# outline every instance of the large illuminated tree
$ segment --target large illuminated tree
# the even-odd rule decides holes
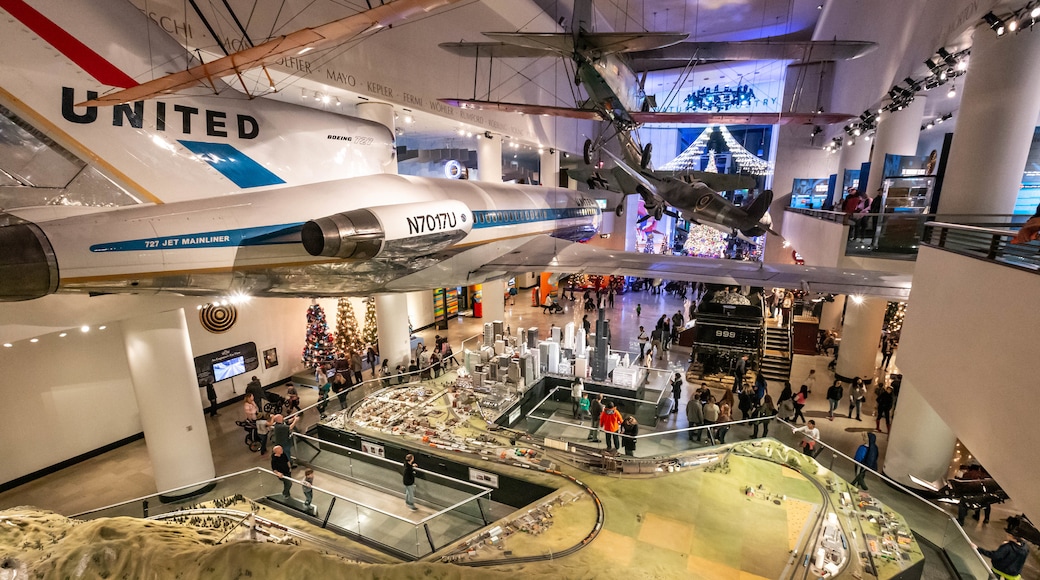
[[[336,339],[335,344],[337,349],[342,352],[346,352],[351,350],[355,350],[360,353],[362,351],[363,343],[358,327],[357,320],[350,300],[346,298],[341,298],[338,302]]]
[[[303,363],[309,368],[315,369],[318,365],[334,361],[334,336],[328,332],[328,326],[325,313],[322,307],[315,303],[308,308],[307,315],[307,328],[302,358]]]

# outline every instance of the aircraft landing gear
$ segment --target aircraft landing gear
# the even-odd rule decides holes
[[[622,202],[617,205],[615,209],[615,213],[617,217],[622,217],[622,216],[624,212],[624,203]]]
[[[647,143],[643,148],[641,153],[640,166],[641,169],[646,169],[648,166],[651,159],[652,147],[652,143]]]
[[[586,165],[592,165],[592,146],[593,144],[591,139],[586,139],[583,149],[583,159]]]
[[[654,219],[658,221],[662,220],[664,216],[665,210],[664,206],[661,204],[657,204],[653,210],[653,215]]]

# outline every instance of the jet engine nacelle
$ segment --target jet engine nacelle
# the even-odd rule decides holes
[[[53,248],[45,235],[37,225],[4,213],[0,211],[0,247],[5,257],[0,266],[0,294],[4,301],[29,300],[42,297],[52,293],[58,288],[58,270]]]
[[[472,213],[464,203],[451,200],[383,206],[349,211],[309,221],[302,226],[302,244],[310,255],[358,260],[377,258],[406,257],[425,255],[445,249],[460,241],[470,233],[473,224]]]

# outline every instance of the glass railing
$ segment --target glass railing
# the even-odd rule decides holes
[[[400,525],[372,513],[366,513],[365,519],[358,519],[358,526],[379,519],[385,526],[370,528],[368,532],[362,534],[394,549],[418,556],[437,550],[487,525],[488,504],[492,489],[418,468],[420,483],[416,488],[416,502],[426,508],[433,509],[435,513],[408,522],[420,528],[422,541],[418,545],[422,553],[413,553],[410,535],[401,536]],[[385,495],[399,498],[403,505],[403,490],[401,482],[402,463],[305,435],[294,434],[294,452],[299,462],[337,476],[339,480],[352,482]]]
[[[424,472],[425,478],[416,490],[417,502],[438,511],[424,517],[403,517],[386,510],[351,499],[320,486],[313,486],[311,504],[304,503],[304,481],[290,478],[292,484],[289,497],[283,496],[283,480],[265,468],[253,468],[209,480],[73,515],[75,519],[92,519],[110,517],[152,517],[198,507],[211,502],[228,508],[228,500],[238,496],[250,502],[280,505],[286,512],[309,516],[312,524],[353,536],[366,543],[381,546],[386,551],[407,559],[418,559],[486,525],[484,514],[486,509],[480,502],[486,502],[491,490],[470,483],[453,480],[455,484],[468,487],[474,493],[466,493],[445,485],[443,476]],[[400,475],[396,475],[397,484],[393,494],[401,497]],[[445,504],[448,498],[460,500],[453,504]],[[246,503],[238,509],[250,511]],[[299,448],[309,449],[301,440]],[[166,498],[182,497],[172,502]],[[385,496],[389,490],[380,490]]]
[[[841,224],[848,228],[847,256],[878,257],[893,259],[914,259],[925,237],[925,226],[933,222],[953,223],[983,228],[1017,228],[1027,220],[1029,216],[1009,214],[945,214],[898,212],[855,214],[855,220],[850,220],[844,212],[805,209],[801,208],[786,208],[787,211]]]

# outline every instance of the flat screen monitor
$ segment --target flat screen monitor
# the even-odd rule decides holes
[[[243,355],[234,358],[219,362],[215,362],[213,365],[214,380],[219,381],[243,374],[246,372],[245,364]]]

